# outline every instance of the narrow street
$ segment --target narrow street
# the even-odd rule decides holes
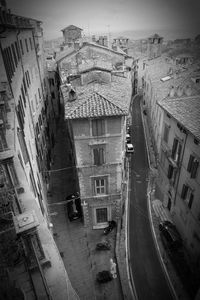
[[[137,96],[133,103],[132,116],[132,126],[131,137],[135,150],[134,154],[132,156],[130,168],[131,175],[130,184],[131,191],[130,192],[129,214],[128,221],[128,231],[130,264],[133,279],[139,300],[161,300],[168,300],[173,299],[173,297],[158,257],[151,230],[151,225],[149,220],[147,198],[148,172],[148,164],[145,140],[144,136],[143,127],[140,109],[140,98]]]

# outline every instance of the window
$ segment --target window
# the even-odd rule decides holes
[[[169,125],[165,124],[164,130],[164,134],[163,138],[166,143],[168,143],[169,131],[170,128]]]
[[[199,161],[192,155],[191,154],[189,160],[187,170],[191,175],[191,178],[196,178],[197,175],[197,171],[199,166]]]
[[[28,153],[24,137],[24,134],[22,130],[18,129],[18,137],[21,150],[23,158],[25,165],[28,161]]]
[[[180,160],[181,154],[182,146],[178,139],[176,138],[175,138],[173,143],[172,152],[172,159],[178,164]]]
[[[187,185],[183,184],[183,186],[181,196],[182,199],[185,200],[185,201],[190,209],[191,209],[194,197],[194,195],[192,189]]]
[[[92,120],[92,135],[95,136],[101,136],[105,134],[105,124],[104,120],[100,119],[94,119],[96,120]]]
[[[170,164],[169,163],[168,173],[168,177],[167,175],[168,179],[172,179],[174,169],[172,165]]]
[[[107,178],[97,178],[99,179],[95,179],[94,182],[94,189],[95,195],[97,195],[106,194],[107,192]]]
[[[21,89],[21,93],[24,105],[26,108],[26,99],[23,86],[22,84]]]
[[[27,52],[29,52],[27,39],[25,39],[25,43]]]
[[[94,165],[101,165],[105,163],[105,161],[104,148],[102,147],[98,147],[100,148],[95,148],[93,149]]]
[[[33,50],[32,39],[29,37],[30,46],[31,50]]]
[[[23,43],[21,39],[20,41],[20,45],[22,56],[24,54]]]
[[[18,60],[17,57],[15,49],[14,44],[11,44],[12,53],[14,58],[15,66],[17,67]]]
[[[19,60],[20,59],[20,55],[18,43],[16,41],[15,43],[15,47],[18,59]]]
[[[107,208],[97,208],[96,211],[96,222],[99,223],[104,223],[108,221],[108,212]]]
[[[4,151],[4,150],[8,149],[7,140],[6,142],[5,132],[3,128],[1,126],[0,128],[0,151]]]
[[[40,88],[38,88],[38,93],[39,99],[41,99],[41,95]]]

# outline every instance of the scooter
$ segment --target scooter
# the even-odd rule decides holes
[[[116,222],[113,220],[111,221],[109,221],[108,224],[109,224],[108,227],[104,228],[104,235],[106,235],[112,231],[116,226]]]

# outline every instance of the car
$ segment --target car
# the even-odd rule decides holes
[[[130,134],[127,133],[126,136],[126,142],[129,143],[130,143],[131,139]]]
[[[81,216],[81,211],[76,203],[73,203],[73,199],[72,201],[68,201],[66,205],[68,217],[70,221],[70,222],[78,219],[81,218],[82,214]]]
[[[65,200],[71,200],[76,199],[80,199],[80,195],[79,192],[76,192],[71,194],[67,196],[66,196]]]
[[[183,243],[182,244],[182,240],[181,236],[176,227],[171,221],[168,220],[160,222],[159,227],[161,239],[164,245],[164,247],[168,248],[170,250],[175,251],[181,248]]]
[[[126,133],[130,135],[131,131],[131,130],[130,126],[127,126],[126,132],[128,132]]]
[[[127,143],[126,146],[126,152],[129,153],[133,153],[134,152],[134,148],[132,144],[131,143]]]

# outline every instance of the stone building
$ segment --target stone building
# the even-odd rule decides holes
[[[151,59],[161,56],[162,52],[163,37],[161,37],[157,34],[155,34],[153,35],[148,38],[148,42],[147,47],[148,58]]]
[[[70,84],[63,84],[61,89],[65,107],[65,119],[68,125],[71,129],[71,136],[73,144],[78,175],[81,199],[84,221],[84,225],[96,229],[103,228],[107,225],[109,220],[117,220],[121,214],[123,184],[125,177],[126,155],[125,146],[126,124],[129,113],[131,98],[131,84],[129,76],[125,72],[123,77],[113,73],[109,65],[103,66],[100,62],[93,63],[93,67],[84,64],[80,73],[80,79],[71,80]]]
[[[64,45],[68,46],[69,47],[73,46],[75,42],[82,38],[82,29],[78,27],[73,25],[70,25],[61,30],[63,34],[64,41]]]
[[[70,285],[68,277],[51,232],[46,196],[48,180],[47,173],[49,162],[48,151],[50,146],[48,131],[52,123],[53,106],[51,106],[47,73],[43,51],[43,35],[40,21],[27,18],[12,14],[7,8],[5,1],[1,1],[0,18],[0,246],[0,274],[1,290],[9,282],[10,287],[18,286],[26,299],[56,298],[60,290],[64,291],[59,299],[66,299]]]
[[[200,193],[200,174],[199,170],[200,154],[200,138],[199,134],[200,130],[200,95],[195,93],[191,94],[186,86],[179,95],[170,96],[159,101],[159,105],[164,112],[163,117],[159,172],[161,174],[160,187],[162,191],[164,204],[170,211],[177,226],[183,238],[185,245],[189,251],[194,262],[200,266],[200,204],[198,200]]]

